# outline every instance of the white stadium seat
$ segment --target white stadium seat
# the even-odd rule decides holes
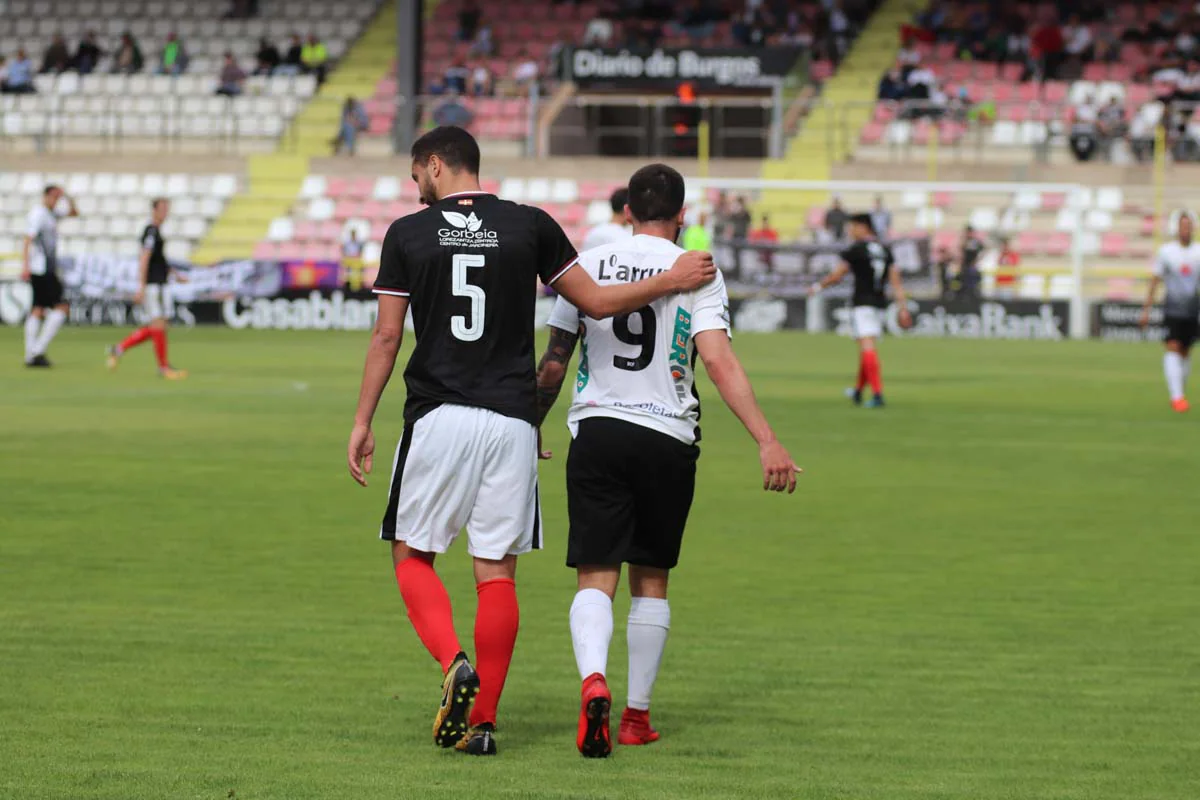
[[[577,201],[579,196],[578,185],[576,181],[571,179],[559,179],[554,182],[551,194],[551,200],[556,203],[573,203]]]
[[[335,211],[335,204],[332,199],[324,197],[319,197],[310,201],[308,208],[308,219],[316,221],[325,221],[333,218]]]
[[[390,201],[398,198],[401,192],[399,179],[393,176],[383,176],[376,179],[372,193],[372,198],[379,201]]]
[[[307,175],[303,181],[300,192],[300,197],[304,199],[313,199],[325,196],[327,183],[324,175]]]
[[[268,228],[266,239],[270,241],[284,242],[291,241],[294,237],[294,225],[293,220],[289,217],[280,217],[272,220]]]
[[[526,182],[525,198],[528,203],[539,204],[547,202],[550,197],[550,181],[543,179],[533,179]]]
[[[526,198],[526,191],[525,180],[518,178],[505,178],[502,182],[500,187],[499,194],[500,198],[516,202],[524,202]]]

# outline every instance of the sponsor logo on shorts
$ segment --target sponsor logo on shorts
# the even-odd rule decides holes
[[[483,227],[483,221],[472,211],[468,216],[458,212],[442,210],[441,214],[449,225],[438,230],[439,242],[442,246],[455,247],[492,248],[498,247],[498,234]]]

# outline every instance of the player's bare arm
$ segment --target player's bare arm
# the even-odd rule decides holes
[[[549,344],[538,365],[537,374],[537,421],[540,426],[559,396],[566,374],[567,365],[574,351],[579,338],[579,332],[562,330],[551,326]]]
[[[849,265],[842,261],[832,273],[811,286],[809,290],[809,295],[814,295],[841,282],[850,271]]]
[[[21,277],[22,281],[29,281],[31,277],[30,258],[30,252],[32,245],[32,237],[28,236],[24,236],[22,251],[22,268]]]
[[[891,286],[894,300],[899,308],[899,322],[902,328],[909,328],[912,324],[912,320],[911,313],[907,306],[907,299],[902,280],[899,274],[899,270],[893,266],[889,273],[889,282]]]
[[[625,313],[630,313],[665,296],[693,291],[711,282],[716,275],[716,267],[710,253],[699,251],[689,251],[680,255],[669,270],[642,281],[600,287],[584,269],[570,269],[555,282],[554,288],[578,309],[591,319],[603,319]]]
[[[759,455],[763,473],[763,490],[793,493],[796,486],[796,477],[801,471],[786,449],[777,439],[757,401],[750,381],[732,348],[728,335],[724,330],[707,330],[696,334],[694,338],[695,345],[709,375],[727,405],[743,424],[759,446]]]
[[[1153,307],[1161,280],[1158,275],[1152,275],[1149,283],[1147,295],[1139,321],[1139,326],[1144,329],[1149,325],[1151,308]]]
[[[372,470],[375,444],[371,426],[379,401],[393,371],[403,337],[404,323],[409,303],[408,298],[381,294],[379,298],[378,316],[368,349],[354,423],[348,446],[347,458],[350,474],[361,486],[368,486],[366,477]]]
[[[71,196],[64,193],[63,197],[66,201],[68,205],[68,213],[64,216],[69,217],[78,217],[79,215],[77,207],[74,200]]]

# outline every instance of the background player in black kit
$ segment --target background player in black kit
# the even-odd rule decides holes
[[[839,283],[848,273],[853,275],[854,285],[851,313],[853,335],[859,345],[859,369],[856,385],[847,392],[856,404],[861,404],[863,387],[868,383],[872,386],[873,396],[867,407],[882,407],[884,403],[880,362],[875,343],[882,332],[882,318],[888,303],[886,291],[890,283],[894,299],[900,308],[899,319],[901,327],[908,328],[913,320],[906,306],[905,292],[890,249],[876,239],[870,214],[856,214],[849,219],[849,230],[853,243],[841,254],[842,262],[831,274],[810,289],[810,295]]]
[[[153,340],[159,372],[162,377],[171,380],[187,378],[187,372],[171,367],[168,360],[166,299],[164,295],[167,282],[172,270],[165,256],[165,245],[161,230],[170,210],[170,201],[165,198],[155,198],[151,204],[152,217],[141,235],[139,261],[139,286],[133,301],[148,322],[136,330],[119,344],[108,348],[107,364],[110,370],[116,370],[122,355],[129,349],[149,339]]]
[[[405,371],[407,391],[404,432],[397,450],[381,538],[391,541],[397,582],[416,634],[445,671],[442,702],[434,723],[435,743],[477,755],[493,755],[496,712],[520,622],[514,579],[517,555],[540,547],[540,518],[537,495],[537,418],[534,349],[534,309],[539,278],[595,319],[631,312],[665,295],[699,288],[717,274],[709,254],[684,253],[669,270],[643,282],[600,288],[576,263],[576,252],[559,226],[542,210],[502,200],[479,189],[479,148],[472,136],[458,127],[439,127],[422,136],[412,147],[412,176],[428,208],[394,222],[385,237],[374,291],[379,295],[378,317],[368,352],[348,457],[350,474],[364,486],[373,461],[372,419],[394,365],[410,303],[418,342]],[[445,552],[466,526],[479,598],[475,629],[477,673],[458,643],[448,594],[432,566],[436,554]]]

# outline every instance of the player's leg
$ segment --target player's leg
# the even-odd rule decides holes
[[[629,577],[632,600],[627,623],[627,636],[629,667],[627,704],[622,716],[618,740],[621,745],[642,745],[656,741],[660,736],[650,723],[649,709],[651,697],[666,646],[670,624],[670,608],[667,596],[669,570],[636,565],[630,565]]]
[[[1184,355],[1186,351],[1181,333],[1168,321],[1168,330],[1163,361],[1163,369],[1172,407],[1176,412],[1186,412],[1189,406],[1185,396]]]
[[[27,367],[44,366],[35,360],[35,345],[44,318],[45,308],[34,304],[26,318],[24,326],[24,361]],[[35,284],[35,296],[37,291]],[[34,276],[35,280],[39,276]]]
[[[478,486],[467,523],[468,549],[474,559],[478,601],[475,630],[475,658],[481,688],[470,718],[471,731],[467,738],[459,742],[459,748],[471,755],[495,755],[497,747],[493,737],[499,704],[513,655],[519,627],[519,606],[515,583],[516,557],[541,547],[540,513],[537,483],[537,431],[530,423],[481,409],[468,409],[463,412],[471,417],[477,429]]]
[[[47,275],[51,285],[49,290],[52,296],[51,307],[46,314],[40,331],[33,345],[33,356],[35,360],[40,360],[44,365],[49,366],[47,355],[49,346],[67,319],[69,308],[68,304],[63,301],[63,287],[56,276]]]
[[[452,747],[465,733],[470,705],[478,691],[479,679],[463,651],[454,626],[449,594],[433,567],[434,554],[446,552],[466,523],[478,488],[479,458],[475,442],[478,432],[471,417],[462,415],[456,406],[442,406],[406,426],[395,455],[388,505],[381,526],[380,538],[391,542],[396,580],[412,625],[423,644],[444,671],[442,700],[434,722],[434,741],[442,747]]]
[[[637,447],[643,454],[635,479],[642,488],[637,497],[637,533],[628,555],[632,602],[627,624],[629,668],[628,697],[619,735],[619,743],[634,745],[648,744],[660,738],[650,723],[650,700],[665,650],[670,624],[670,609],[667,597],[669,571],[677,565],[694,493],[698,448],[654,431],[643,430]]]
[[[571,606],[569,621],[576,659],[582,681],[577,747],[585,757],[606,757],[612,749],[609,721],[611,698],[606,679],[608,652],[613,630],[612,598],[616,591],[621,565],[626,559],[636,528],[636,496],[631,482],[639,456],[636,434],[641,427],[606,418],[583,419],[570,448],[567,465],[568,510],[570,522],[567,565],[577,569],[578,589]]]

